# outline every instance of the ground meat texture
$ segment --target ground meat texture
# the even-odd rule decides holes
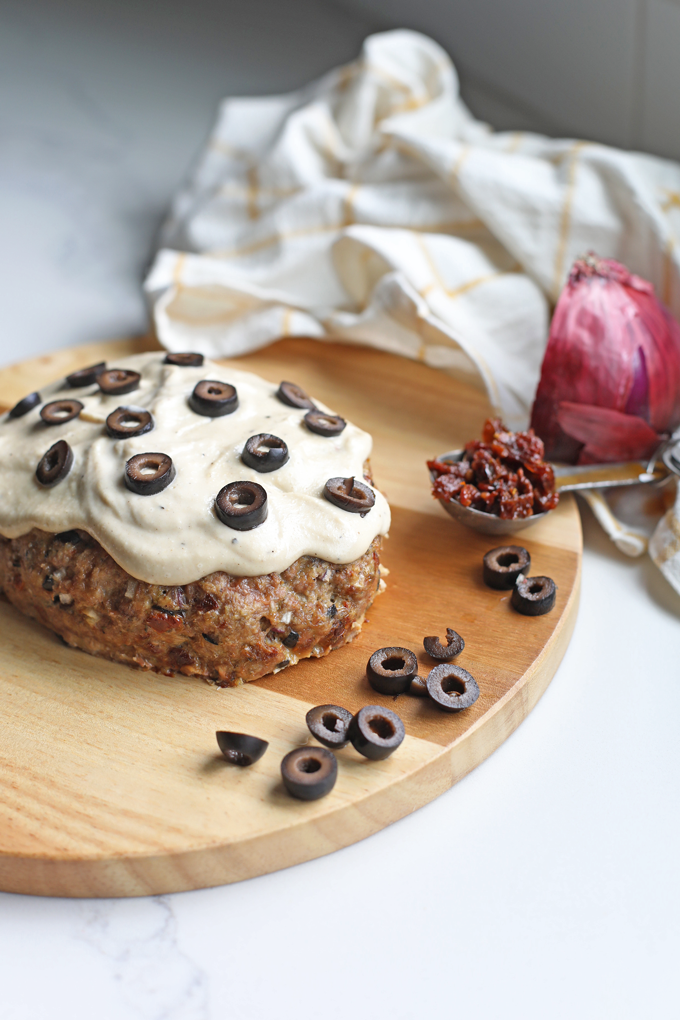
[[[90,535],[82,531],[56,536],[35,529],[14,541],[0,538],[0,586],[9,600],[22,612],[44,624],[72,646],[103,657],[167,675],[178,673],[203,678],[223,688],[250,681],[309,656],[320,657],[352,640],[359,633],[364,616],[381,584],[379,573],[380,538],[376,538],[363,556],[347,565],[333,564],[312,556],[302,556],[285,571],[253,577],[236,577],[220,571],[183,586],[160,586],[138,581],[121,568]]]

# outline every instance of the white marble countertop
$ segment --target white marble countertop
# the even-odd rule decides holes
[[[550,688],[529,718],[491,758],[440,799],[367,841],[310,863],[234,886],[132,901],[67,901],[0,894],[0,1020],[162,1020],[290,1020],[304,1012],[339,1018],[413,1020],[429,1014],[491,1020],[598,1020],[670,1016],[677,1005],[675,972],[680,944],[679,816],[680,601],[648,559],[630,561],[617,552],[587,514],[581,611],[572,643]],[[185,10],[174,0],[160,8],[102,0],[10,2],[0,12],[2,292],[1,364],[70,344],[143,331],[146,321],[139,280],[169,196],[205,135],[220,95],[288,89],[354,53],[372,26],[315,0],[222,5],[206,0]]]

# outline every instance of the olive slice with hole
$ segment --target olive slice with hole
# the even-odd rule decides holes
[[[389,709],[374,705],[369,705],[364,707],[353,717],[349,730],[349,738],[355,749],[365,757],[374,760],[382,760],[390,756],[403,741],[405,734],[404,724],[398,715]]]
[[[261,473],[266,473],[276,470],[286,464],[289,459],[289,451],[285,441],[274,435],[261,433],[250,437],[245,444],[241,456],[243,463]]]
[[[71,388],[79,388],[94,384],[98,379],[99,375],[106,369],[106,363],[102,361],[67,375],[66,380],[67,385]]]
[[[48,449],[39,462],[35,472],[37,480],[42,487],[50,487],[55,485],[67,476],[74,462],[74,456],[71,447],[64,440],[60,440]]]
[[[247,767],[255,763],[264,755],[269,745],[267,741],[252,735],[228,731],[216,731],[216,738],[221,751],[225,759],[232,764],[243,767]]]
[[[316,406],[306,392],[299,386],[291,382],[282,381],[276,393],[277,398],[285,404],[294,408],[312,410]]]
[[[106,418],[106,430],[109,437],[116,439],[123,439],[148,433],[154,428],[154,421],[150,412],[142,408],[120,406]]]
[[[380,693],[388,695],[395,695],[406,693],[418,671],[418,662],[415,654],[407,648],[399,647],[384,647],[373,652],[368,661],[366,669],[367,677],[372,688]]]
[[[440,661],[448,661],[454,658],[462,652],[465,646],[465,641],[454,629],[446,628],[447,644],[443,646],[437,636],[428,636],[423,639],[423,645],[426,652],[431,658]]]
[[[459,712],[471,706],[479,696],[479,688],[476,681],[469,672],[459,666],[451,664],[441,664],[433,668],[426,680],[428,694],[438,707],[449,712]]]
[[[530,553],[523,547],[512,545],[508,545],[495,548],[486,553],[483,558],[483,580],[486,585],[497,590],[508,590],[513,588],[517,579],[520,574],[525,574],[529,571],[531,564]]]
[[[97,380],[100,390],[107,395],[122,395],[134,391],[140,386],[141,374],[131,370],[115,369],[108,369],[99,374]]]
[[[531,616],[544,615],[553,609],[555,605],[557,588],[553,580],[547,576],[525,577],[521,574],[517,579],[511,598],[511,603],[514,609],[524,615]]]
[[[416,676],[413,680],[409,688],[409,693],[419,697],[423,697],[428,696],[428,693],[426,679]]]
[[[373,492],[367,485],[353,477],[346,478],[338,477],[332,477],[326,482],[323,492],[324,497],[334,505],[348,512],[359,513],[363,518],[375,504],[375,496]]]
[[[184,352],[179,353],[168,353],[165,358],[163,363],[183,367],[202,367],[204,361],[204,357],[201,353]]]
[[[284,785],[291,795],[301,800],[310,801],[318,799],[328,794],[335,784],[337,776],[337,760],[332,751],[324,747],[302,747],[289,752],[281,761],[281,774]]]
[[[73,399],[64,399],[51,402],[43,406],[40,412],[40,416],[43,422],[49,426],[54,426],[66,423],[78,417],[84,406],[81,401]]]
[[[17,402],[8,413],[8,416],[13,419],[22,417],[41,403],[42,398],[38,392],[32,392]]]
[[[233,529],[241,531],[250,530],[259,526],[266,520],[268,512],[268,503],[266,490],[259,483],[248,481],[235,481],[224,486],[218,494],[215,500],[215,510],[221,522]]]
[[[159,493],[169,486],[174,479],[176,474],[172,459],[166,454],[158,452],[154,453],[141,453],[130,458],[126,463],[124,477],[126,487],[134,493],[145,496]]]
[[[303,420],[309,431],[324,437],[333,437],[341,434],[345,428],[347,423],[343,418],[315,409],[306,413]]]
[[[343,748],[349,742],[348,731],[352,718],[352,713],[342,707],[334,705],[321,705],[310,709],[306,715],[306,723],[311,733],[320,743],[332,749]]]
[[[233,385],[221,381],[211,380],[202,380],[195,387],[189,399],[189,404],[192,410],[197,414],[208,417],[219,417],[230,414],[236,411],[239,405],[237,390]]]

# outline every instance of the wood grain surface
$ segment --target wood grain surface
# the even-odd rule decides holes
[[[373,470],[393,507],[393,527],[382,558],[389,571],[387,591],[376,600],[360,638],[324,659],[311,660],[240,688],[219,690],[194,679],[139,672],[63,646],[56,637],[0,599],[0,889],[53,896],[130,896],[206,887],[251,877],[317,857],[362,839],[435,798],[482,761],[519,725],[547,687],[566,649],[576,619],[581,557],[580,521],[573,500],[567,497],[547,519],[514,539],[530,549],[534,572],[552,576],[559,588],[556,609],[545,617],[527,618],[512,611],[508,593],[491,591],[481,583],[481,557],[496,542],[456,525],[431,498],[424,460],[477,436],[489,410],[483,393],[425,365],[362,347],[289,338],[235,362],[273,381],[289,378],[374,435]],[[353,711],[368,703],[388,705],[403,718],[408,736],[397,752],[384,762],[368,762],[349,747],[338,752],[339,778],[333,793],[318,802],[302,803],[287,796],[280,781],[280,759],[292,748],[310,742],[304,713],[319,703],[338,703]],[[477,678],[482,695],[472,708],[458,715],[442,713],[427,699],[382,697],[368,686],[364,666],[373,649],[399,644],[416,650],[424,673],[433,665],[421,648],[425,634],[443,634],[449,625],[467,639],[458,662]],[[149,338],[83,346],[0,370],[0,403],[9,406],[23,395],[81,366],[156,346]],[[271,742],[266,756],[248,770],[228,765],[217,750],[214,734],[217,728],[252,732]]]

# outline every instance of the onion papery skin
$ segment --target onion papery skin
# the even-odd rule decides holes
[[[572,463],[598,463],[645,458],[680,424],[680,326],[655,295],[652,285],[613,259],[601,259],[592,254],[576,261],[555,309],[530,424],[544,442],[548,459]]]

